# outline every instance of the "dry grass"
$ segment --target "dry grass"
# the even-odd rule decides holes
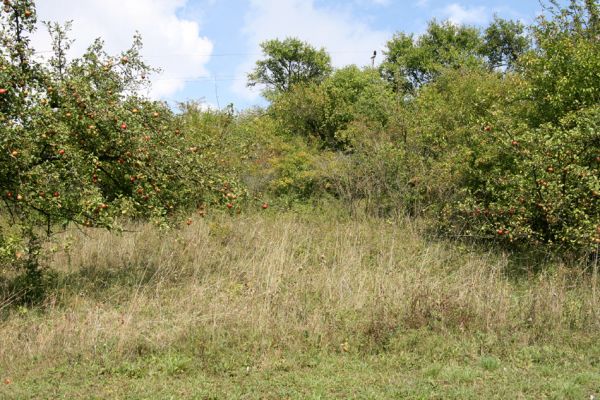
[[[223,216],[202,220],[178,230],[163,232],[150,225],[133,226],[137,233],[113,234],[101,231],[89,231],[86,236],[76,230],[56,240],[59,247],[71,241],[70,252],[58,251],[52,261],[52,268],[61,272],[58,282],[42,310],[12,310],[0,324],[0,370],[16,371],[34,361],[37,368],[45,368],[63,360],[109,357],[121,359],[149,353],[194,347],[194,353],[208,356],[226,347],[258,355],[268,351],[313,349],[338,352],[370,352],[384,350],[394,336],[412,329],[424,328],[451,335],[485,334],[497,343],[508,338],[526,343],[545,341],[572,334],[593,335],[600,326],[598,299],[588,273],[558,265],[541,274],[513,279],[506,274],[509,258],[495,254],[473,254],[450,245],[426,240],[417,223],[405,221],[388,223],[373,219],[363,221],[304,219],[290,215],[233,217]],[[260,367],[272,362],[266,356],[253,362]]]

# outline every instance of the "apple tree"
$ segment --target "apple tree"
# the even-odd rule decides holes
[[[596,33],[597,6],[592,2],[573,0],[567,8],[556,8],[550,17],[542,16],[532,28],[535,47],[518,60],[518,74],[503,79],[502,85],[510,84],[505,95],[492,101],[492,108],[473,117],[480,127],[474,126],[466,147],[465,164],[461,171],[462,200],[447,208],[447,214],[455,218],[454,228],[463,227],[470,234],[480,237],[496,237],[507,242],[544,246],[558,252],[597,254],[600,244],[600,84],[598,76],[600,69],[600,42]],[[490,95],[478,88],[479,98],[474,104],[484,104],[490,101]]]
[[[117,228],[117,217],[148,218],[163,222],[179,208],[197,206],[215,183],[210,164],[204,161],[203,155],[185,139],[179,118],[163,103],[149,100],[139,94],[148,84],[148,77],[152,70],[140,57],[141,39],[136,35],[131,48],[115,57],[104,52],[102,40],[96,40],[81,57],[68,61],[65,54],[69,46],[68,27],[47,23],[53,42],[53,56],[48,60],[39,60],[30,44],[30,35],[34,30],[37,17],[33,0],[5,0],[0,15],[2,26],[0,33],[0,272],[14,275],[23,270],[34,285],[41,275],[40,256],[44,239],[59,227],[74,224],[90,227]]]

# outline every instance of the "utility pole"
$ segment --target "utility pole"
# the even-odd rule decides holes
[[[372,64],[372,68],[374,68],[376,56],[377,56],[377,52],[376,49],[373,53],[373,55],[371,57]]]

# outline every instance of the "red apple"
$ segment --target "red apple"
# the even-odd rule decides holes
[[[269,207],[268,202],[267,204],[266,202],[262,204],[262,209],[267,209]]]
[[[56,198],[60,197],[60,193],[57,191],[56,190],[53,194],[54,197]]]
[[[63,155],[65,154],[65,150],[64,149],[60,149],[58,152],[58,154],[62,156]]]
[[[124,122],[123,122],[120,127],[124,130],[127,129],[127,124]]]
[[[233,204],[231,203],[227,203],[226,205],[228,209],[231,209],[233,206]]]
[[[6,94],[8,91],[8,90],[4,88],[0,88],[0,95]]]

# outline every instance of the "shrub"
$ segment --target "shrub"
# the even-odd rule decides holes
[[[390,117],[390,113],[395,103],[394,96],[389,86],[381,79],[376,71],[371,69],[362,70],[353,65],[336,71],[322,83],[303,86],[296,86],[292,91],[277,98],[273,103],[270,110],[272,116],[279,122],[284,131],[316,140],[318,144],[328,149],[337,150],[351,150],[356,141],[361,139],[354,136],[357,132],[346,128],[354,121],[363,121],[371,125],[381,127],[386,126]]]

